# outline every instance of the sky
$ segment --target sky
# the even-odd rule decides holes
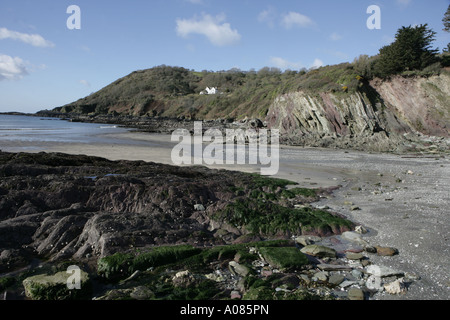
[[[433,46],[442,49],[450,42],[450,34],[443,31],[442,19],[450,4],[450,0],[277,0],[140,0],[118,1],[94,0],[0,0],[0,112],[14,111],[32,113],[45,109],[52,109],[80,99],[135,71],[162,65],[182,67],[198,71],[206,70],[217,71],[238,68],[244,71],[257,70],[267,66],[295,70],[351,62],[361,54],[376,55],[380,48],[394,41],[396,31],[403,26],[426,24],[437,33]],[[368,9],[372,5],[379,7],[379,13]]]

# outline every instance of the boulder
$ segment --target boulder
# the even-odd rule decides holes
[[[148,288],[144,286],[139,286],[134,288],[130,294],[130,297],[136,300],[147,300],[151,299],[155,297],[155,294]]]
[[[79,288],[69,289],[68,280],[71,284],[69,277],[72,277],[72,273],[64,271],[52,275],[42,274],[29,277],[22,281],[25,291],[25,295],[32,300],[78,300],[89,299],[92,292],[91,282],[88,273],[80,270],[80,274],[79,282],[80,284]]]
[[[331,258],[335,258],[336,256],[336,251],[333,249],[328,247],[312,244],[314,245],[310,245],[306,246],[300,250],[302,253],[306,254],[320,258],[328,257]]]
[[[249,274],[250,270],[247,266],[240,264],[235,261],[230,261],[229,263],[229,267],[231,272],[243,277],[247,276]]]
[[[263,257],[272,267],[277,268],[281,270],[294,269],[300,268],[309,263],[307,257],[295,247],[263,247],[259,249],[260,253]]]

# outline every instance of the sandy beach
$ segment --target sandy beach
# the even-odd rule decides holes
[[[398,248],[399,254],[393,257],[373,257],[374,262],[415,275],[421,279],[413,282],[405,295],[378,294],[376,299],[395,300],[448,300],[450,296],[450,279],[448,273],[450,269],[449,220],[448,206],[450,202],[450,159],[440,156],[413,156],[386,154],[372,154],[352,151],[291,147],[283,146],[280,151],[280,171],[275,177],[284,178],[297,182],[300,186],[311,188],[341,186],[331,198],[325,198],[315,205],[328,206],[333,210],[343,214],[353,221],[366,227],[370,232],[363,237],[372,245],[380,245]],[[16,141],[1,141],[0,150],[8,152],[60,152],[70,154],[83,154],[102,157],[112,160],[139,160],[171,164],[171,150],[176,143],[170,141],[170,135],[149,134],[134,132],[119,134],[111,134],[104,138],[112,142],[95,144]],[[259,172],[259,167],[251,165],[215,166],[220,168],[250,172]]]

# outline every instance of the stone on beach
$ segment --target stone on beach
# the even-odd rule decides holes
[[[362,237],[359,233],[351,231],[345,231],[347,232],[343,232],[341,236],[345,239],[349,241],[357,243],[361,245],[368,245],[368,242],[362,239]]]
[[[384,287],[387,293],[392,294],[398,294],[405,293],[407,290],[402,278],[387,284],[385,284]]]
[[[350,288],[348,292],[348,296],[349,300],[364,300],[364,293],[361,289],[357,288]]]
[[[365,269],[368,274],[370,274],[379,277],[399,276],[403,276],[404,274],[403,272],[393,269],[389,267],[376,265],[370,265]]]
[[[306,235],[302,235],[295,238],[295,242],[305,246],[311,245],[322,240],[323,239],[317,236]]]
[[[392,256],[398,254],[398,249],[389,247],[384,247],[376,246],[376,251],[378,255],[383,256]]]
[[[302,253],[306,254],[320,258],[328,257],[331,258],[335,258],[336,256],[336,252],[334,249],[319,245],[312,244],[314,245],[310,245],[306,246],[300,250]]]

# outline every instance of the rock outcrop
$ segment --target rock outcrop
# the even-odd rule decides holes
[[[0,272],[12,271],[29,263],[33,258],[46,259],[53,261],[97,258],[137,248],[182,244],[198,246],[210,246],[250,240],[257,236],[286,238],[294,234],[311,234],[330,235],[351,229],[353,224],[333,213],[309,208],[294,209],[295,204],[314,201],[326,190],[306,193],[299,188],[288,191],[284,187],[292,182],[225,170],[211,170],[204,167],[178,167],[140,161],[121,161],[115,162],[93,157],[43,153],[35,154],[0,153]]]
[[[337,147],[379,151],[396,151],[408,148],[408,140],[411,136],[434,135],[445,138],[449,138],[450,114],[450,77],[446,74],[427,78],[411,78],[395,77],[388,81],[377,80],[361,83],[359,91],[353,93],[323,92],[313,94],[306,91],[291,92],[277,97],[270,108],[266,118],[268,127],[280,129],[283,143],[323,147]]]

